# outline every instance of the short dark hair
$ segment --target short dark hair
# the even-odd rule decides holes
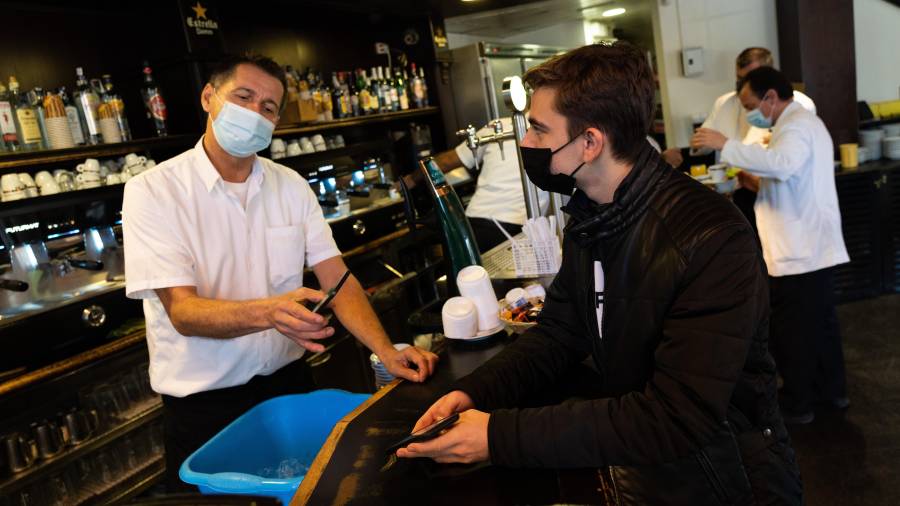
[[[736,65],[739,69],[756,62],[765,67],[771,67],[775,64],[771,53],[768,49],[761,47],[750,47],[743,50],[738,56],[736,60]]]
[[[254,66],[278,80],[281,84],[284,91],[280,105],[282,110],[286,102],[287,82],[284,70],[279,64],[269,57],[257,54],[248,53],[241,55],[226,55],[213,67],[210,73],[208,81],[211,85],[217,88],[225,82],[232,78],[238,66],[244,64],[250,65]]]
[[[768,90],[774,89],[782,101],[793,97],[793,89],[791,84],[787,77],[780,71],[771,67],[760,67],[748,73],[743,81],[758,98],[762,99]]]
[[[596,127],[606,135],[610,142],[613,156],[619,160],[634,162],[647,145],[646,138],[655,108],[655,86],[653,73],[642,50],[629,42],[617,41],[584,46],[554,57],[526,72],[523,80],[533,89],[548,87],[556,91],[554,109],[567,118],[569,138],[575,137],[589,127]]]

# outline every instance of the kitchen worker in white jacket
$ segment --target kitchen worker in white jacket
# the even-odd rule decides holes
[[[735,61],[735,89],[718,97],[701,127],[718,131],[730,139],[740,139],[743,144],[766,144],[770,133],[770,129],[753,126],[747,120],[747,114],[738,96],[743,80],[748,73],[760,67],[774,67],[774,60],[770,50],[762,47],[749,47],[740,52]],[[758,181],[756,177],[746,171],[737,175],[741,186],[732,193],[732,200],[755,227],[755,220],[753,209]],[[663,151],[663,158],[671,165],[678,168],[683,162],[681,149],[676,147]],[[794,101],[816,115],[816,106],[811,98],[799,91],[793,91]],[[705,155],[713,150],[707,149],[694,150],[696,154]],[[721,152],[716,152],[716,162],[721,161]]]
[[[842,346],[834,304],[832,267],[850,260],[843,240],[834,173],[832,139],[822,120],[794,100],[790,82],[781,72],[769,67],[761,67],[747,74],[739,94],[749,122],[760,128],[772,128],[772,136],[767,148],[757,144],[748,145],[710,129],[699,129],[691,143],[721,151],[721,159],[760,178],[755,210],[764,259],[769,272],[772,311],[770,327],[770,348],[784,382],[779,401],[787,423],[808,423],[813,421],[815,404],[842,409],[848,407]]]

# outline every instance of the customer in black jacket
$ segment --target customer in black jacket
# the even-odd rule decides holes
[[[439,438],[398,450],[400,457],[429,456],[440,462],[484,462],[513,467],[601,468],[613,484],[617,504],[800,504],[802,492],[795,458],[777,408],[773,361],[767,350],[769,304],[766,271],[753,230],[737,209],[723,198],[684,175],[674,172],[644,140],[653,108],[653,75],[641,51],[627,43],[578,48],[529,71],[524,78],[533,88],[529,130],[521,146],[528,176],[543,189],[574,195],[567,207],[562,267],[551,286],[538,324],[469,376],[459,380],[455,390],[438,400],[417,423],[417,429],[454,412],[461,412],[461,421]],[[552,389],[587,357],[592,357],[597,379],[580,389],[594,391],[591,397],[538,408],[517,408]]]

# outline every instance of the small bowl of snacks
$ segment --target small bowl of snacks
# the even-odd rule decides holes
[[[536,325],[538,317],[543,306],[545,295],[544,289],[539,283],[522,288],[514,288],[507,293],[505,298],[499,300],[500,312],[500,320],[511,330],[519,335],[528,329]]]

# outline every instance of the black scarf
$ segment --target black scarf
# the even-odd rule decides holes
[[[638,156],[631,170],[615,191],[612,202],[607,204],[598,204],[590,199],[582,190],[577,190],[563,210],[571,217],[565,228],[565,233],[569,235],[582,247],[590,247],[599,240],[613,236],[625,229],[642,216],[654,195],[672,170],[651,145],[648,143]]]

